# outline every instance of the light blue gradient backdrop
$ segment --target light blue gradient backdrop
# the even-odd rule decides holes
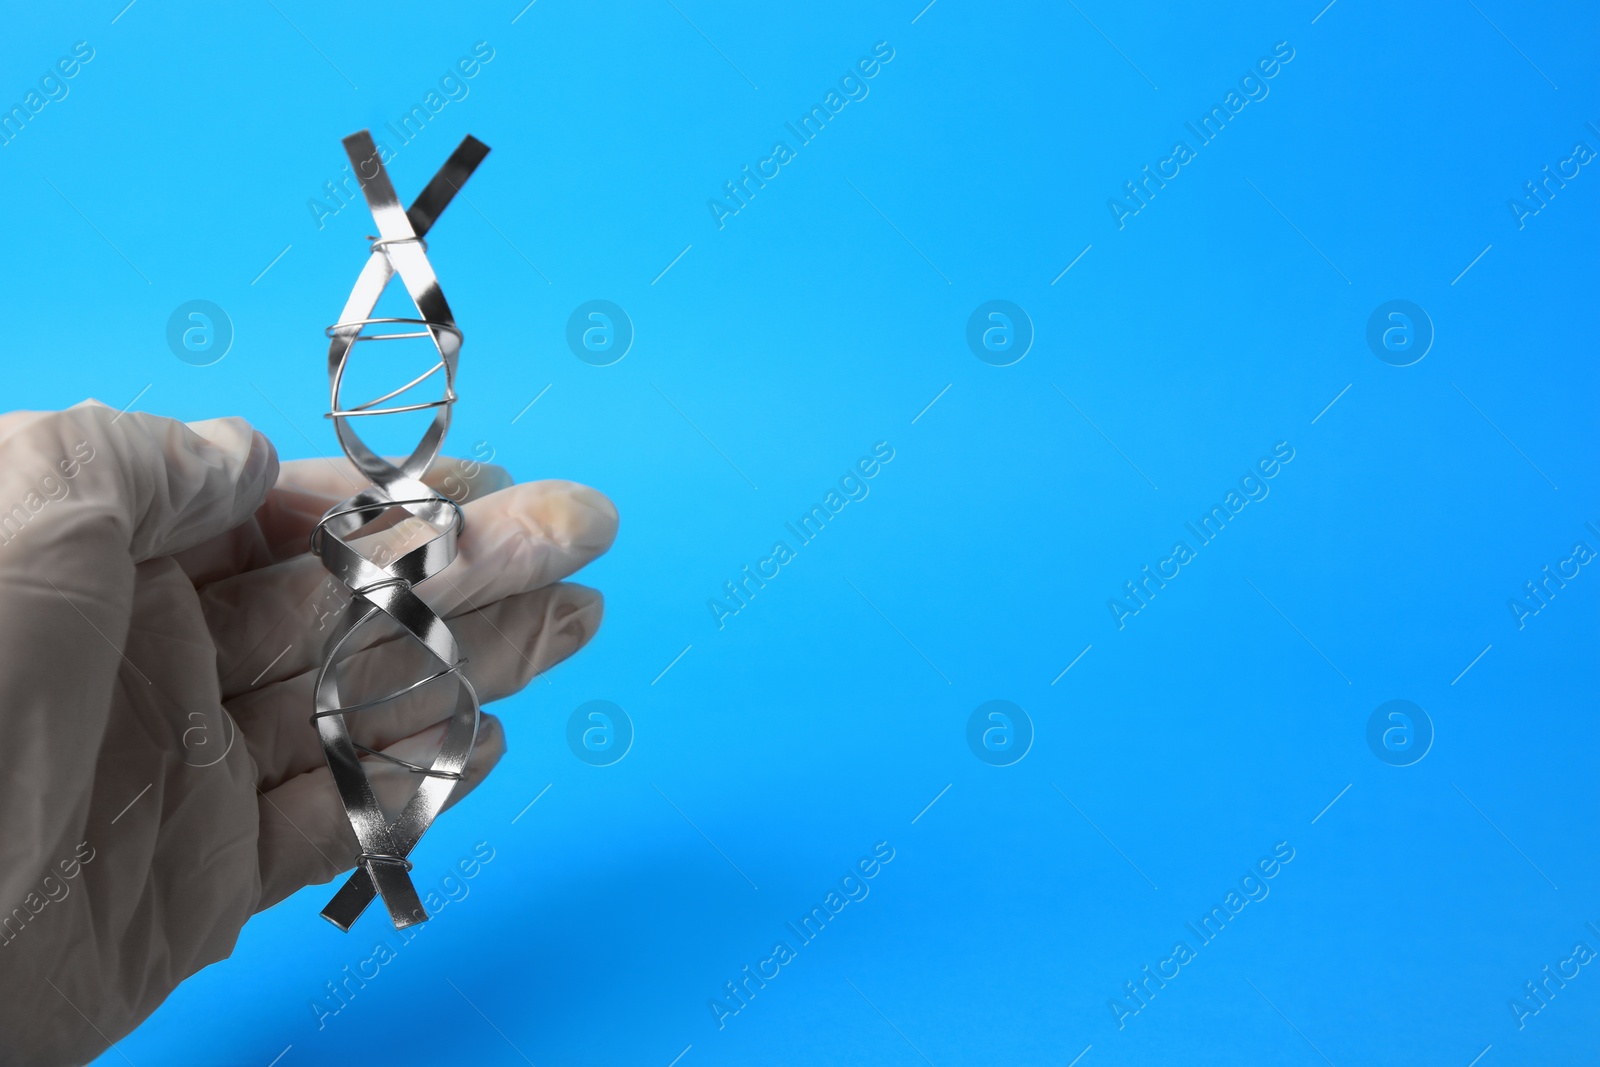
[[[185,418],[246,415],[289,457],[330,454],[323,340],[366,254],[363,204],[318,225],[306,202],[340,173],[342,135],[398,118],[481,40],[495,57],[389,167],[407,201],[468,131],[494,151],[432,233],[430,255],[465,334],[452,451],[484,441],[518,478],[572,477],[609,493],[623,516],[616,548],[581,577],[607,594],[605,626],[588,650],[502,706],[511,751],[490,781],[438,823],[413,857],[425,884],[487,840],[496,859],[320,1031],[310,1003],[385,932],[376,912],[343,936],[316,915],[329,890],[313,887],[252,921],[232,958],[194,977],[101,1063],[392,1063],[881,1064],[1413,1063],[1574,1064],[1594,1055],[1600,972],[1589,966],[1520,1030],[1507,1002],[1581,940],[1600,949],[1594,794],[1597,574],[1588,566],[1520,631],[1506,601],[1598,526],[1594,306],[1600,172],[1589,164],[1522,230],[1506,202],[1581,140],[1600,150],[1593,10],[1576,3],[1447,2],[1406,11],[1364,0],[1214,5],[820,3],[777,9],[712,1],[344,6],[277,0],[226,5],[112,0],[9,11],[0,45],[0,97],[10,104],[79,39],[97,54],[0,155],[10,407],[62,407],[85,396]],[[896,451],[870,488],[720,631],[707,604],[879,440]],[[1281,440],[1296,458],[1123,630],[1105,604]],[[880,840],[897,854],[854,903],[720,1031],[707,1005]],[[1120,1031],[1108,1005],[1280,840],[1297,850],[1269,888]],[[1282,40],[1295,51],[1268,88],[1120,231],[1106,204]],[[895,58],[722,230],[705,205],[882,40]],[[166,316],[197,297],[225,307],[238,334],[225,360],[193,368],[165,347]],[[621,363],[597,369],[566,349],[566,317],[591,298],[624,306],[637,338]],[[626,759],[595,769],[567,749],[566,717],[593,698],[625,707],[638,734]],[[1016,366],[986,366],[965,345],[967,315],[990,298],[1025,307],[1037,339]],[[1368,314],[1394,297],[1426,308],[1437,337],[1420,364],[1388,366],[1364,342]],[[1391,698],[1424,707],[1438,735],[1425,760],[1396,769],[1367,748],[1367,716]],[[966,747],[967,716],[991,698],[1024,707],[1037,735],[1021,763],[992,768]]]

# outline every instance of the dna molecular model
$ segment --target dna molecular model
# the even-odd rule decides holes
[[[377,895],[397,930],[428,919],[411,878],[408,856],[451,797],[470,758],[479,723],[480,700],[461,669],[464,663],[454,635],[414,588],[451,564],[465,519],[458,504],[424,484],[423,478],[438,457],[450,424],[461,335],[426,253],[425,235],[490,149],[468,135],[409,207],[403,210],[369,132],[363,129],[342,141],[379,231],[337,323],[327,328],[332,421],[344,453],[371,485],[324,513],[311,537],[311,550],[351,594],[331,633],[317,677],[312,721],[360,849],[356,869],[323,910],[321,915],[346,932]],[[405,699],[418,700],[453,684],[456,696],[438,751],[429,765],[406,761],[354,741],[345,717]],[[363,631],[386,620],[402,631],[401,641],[419,644],[437,669],[378,698],[346,703],[340,692],[340,666],[364,646]],[[400,387],[364,403],[345,405],[341,393],[354,354],[360,343],[429,337],[439,359],[429,370]],[[376,454],[355,430],[359,419],[431,410],[434,417],[414,450],[396,465]],[[385,520],[421,519],[433,535],[397,555],[357,547],[358,533]],[[417,784],[397,816],[390,821],[366,772],[363,756],[399,766],[417,777]],[[373,317],[380,298],[396,274],[415,305],[418,317]],[[444,372],[441,397],[408,404],[403,396]]]

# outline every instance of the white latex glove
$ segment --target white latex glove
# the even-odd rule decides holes
[[[320,514],[364,484],[343,459],[279,463],[269,441],[239,418],[190,424],[87,402],[66,411],[0,415],[0,930],[0,1063],[83,1064],[133,1029],[191,973],[228,955],[249,916],[302,888],[351,870],[358,850],[310,720],[314,673],[346,597],[305,545]],[[468,661],[465,671],[485,703],[512,693],[586,643],[599,626],[603,603],[597,591],[558,582],[610,547],[618,515],[605,496],[569,482],[514,485],[500,468],[441,460],[427,481],[465,505],[457,561],[417,590],[453,630]],[[357,742],[425,765],[436,748],[454,698],[418,695],[347,719]],[[373,682],[418,668],[414,642],[404,640],[355,654],[348,676]],[[499,720],[487,714],[457,799],[483,779],[506,748]],[[369,759],[369,775],[410,790],[409,772]]]

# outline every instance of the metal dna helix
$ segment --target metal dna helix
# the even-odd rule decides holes
[[[408,856],[449,800],[470,758],[479,723],[479,698],[461,670],[464,661],[452,632],[415,592],[415,587],[451,564],[464,520],[459,505],[426,486],[422,479],[437,458],[450,424],[461,335],[426,253],[425,234],[490,149],[468,135],[407,210],[402,208],[369,132],[363,129],[342,141],[379,231],[337,323],[327,328],[332,421],[344,452],[371,485],[325,513],[311,535],[311,550],[352,595],[332,631],[316,681],[313,723],[360,849],[356,869],[323,910],[322,916],[346,931],[377,895],[397,930],[428,919],[411,877]],[[402,760],[354,741],[346,717],[407,697],[418,698],[454,682],[455,699],[438,752],[428,765]],[[420,645],[436,669],[380,697],[350,702],[340,693],[340,665],[363,647],[362,631],[385,620],[400,628],[404,640]],[[341,393],[352,357],[361,343],[424,337],[430,338],[439,358],[432,368],[398,388],[364,403],[346,405]],[[355,429],[360,419],[432,409],[434,417],[414,450],[396,466],[375,453]],[[416,518],[431,529],[431,537],[389,559],[383,549],[367,555],[353,543],[359,532],[382,520]],[[399,766],[417,777],[417,786],[392,822],[387,816],[368,776],[363,756]],[[397,274],[416,307],[419,318],[372,317],[379,299]],[[385,405],[443,372],[442,396],[425,402]]]

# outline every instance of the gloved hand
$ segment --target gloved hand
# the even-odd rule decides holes
[[[344,459],[278,463],[272,444],[239,418],[189,424],[87,402],[63,412],[0,415],[0,925],[0,1060],[8,1064],[84,1063],[133,1029],[190,973],[229,954],[246,919],[297,890],[352,869],[358,849],[311,724],[314,674],[347,595],[307,550],[308,535],[322,513],[366,484]],[[616,536],[617,512],[602,494],[565,481],[513,485],[500,468],[440,460],[427,481],[464,504],[465,528],[454,564],[416,588],[454,632],[468,661],[464,670],[485,703],[512,693],[586,643],[599,626],[603,603],[597,591],[559,581],[605,551]],[[421,692],[381,708],[347,716],[356,742],[426,765],[436,749],[454,698]],[[416,669],[416,642],[377,634],[348,664],[347,676],[376,683]],[[487,714],[457,799],[476,785],[505,752],[501,723]],[[416,785],[410,771],[367,759],[379,796]],[[416,519],[377,536],[416,538]]]

